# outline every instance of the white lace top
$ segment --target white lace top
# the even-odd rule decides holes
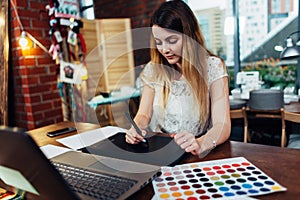
[[[154,131],[159,131],[159,125],[163,127],[168,131],[174,133],[178,133],[186,130],[196,135],[199,135],[207,131],[203,129],[208,126],[199,124],[199,118],[198,109],[195,109],[193,98],[192,91],[190,87],[183,76],[178,80],[174,80],[172,83],[171,88],[165,110],[162,105],[160,96],[162,88],[157,82],[153,81],[153,77],[155,77],[154,72],[150,63],[145,66],[145,67],[142,73],[141,78],[143,84],[147,84],[155,90],[155,95],[153,105],[153,112],[151,120],[149,127]],[[219,58],[210,56],[207,61],[208,67],[208,87],[216,80],[228,75],[223,64]]]

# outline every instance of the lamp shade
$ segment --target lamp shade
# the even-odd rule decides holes
[[[300,48],[296,45],[293,44],[293,41],[291,37],[289,37],[288,39],[287,37],[286,44],[287,42],[286,46],[285,50],[284,48],[280,55],[280,59],[284,60],[285,59],[292,59],[296,58],[300,56]]]

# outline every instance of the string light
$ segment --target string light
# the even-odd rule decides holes
[[[23,49],[27,47],[29,42],[28,41],[26,37],[26,32],[24,31],[22,31],[21,36],[19,40],[19,44],[21,47]]]
[[[10,0],[10,2],[13,7],[16,17],[17,20],[21,30],[21,35],[19,39],[19,45],[20,45],[22,49],[27,48],[29,43],[28,38],[32,41],[44,51],[51,56],[53,56],[52,55],[45,46],[41,44],[38,40],[29,33],[26,31],[25,31],[23,26],[21,22],[15,5],[13,1],[14,0]]]

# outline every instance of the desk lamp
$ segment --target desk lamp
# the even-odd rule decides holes
[[[290,59],[296,58],[300,56],[300,41],[299,39],[295,45],[293,42],[292,35],[297,34],[295,33],[300,33],[300,31],[295,31],[288,36],[286,40],[286,48],[284,48],[280,55],[280,58],[281,60]]]

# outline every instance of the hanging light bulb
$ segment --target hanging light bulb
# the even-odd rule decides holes
[[[24,48],[28,46],[28,41],[26,37],[26,32],[24,31],[22,31],[21,36],[19,40],[19,46],[20,44],[21,48]]]

